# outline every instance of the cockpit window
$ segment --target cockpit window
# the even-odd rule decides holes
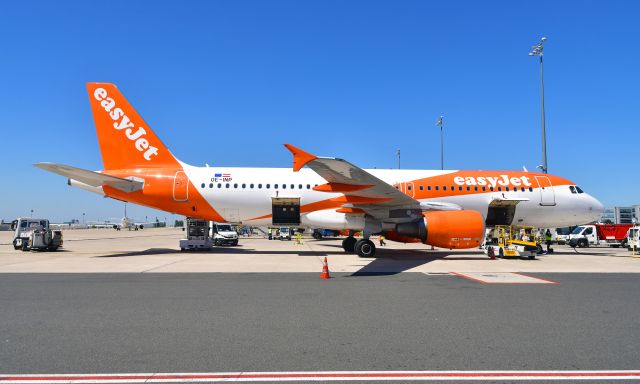
[[[584,192],[580,187],[576,186],[575,189],[576,187],[577,192],[581,194],[581,193],[585,193]]]
[[[576,193],[576,188],[573,186],[569,186],[570,189],[572,194],[576,194],[577,192]]]

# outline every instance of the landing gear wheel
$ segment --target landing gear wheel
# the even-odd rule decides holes
[[[314,239],[318,240],[322,239],[322,234],[319,232],[314,232],[312,236],[313,236]]]
[[[375,245],[371,240],[367,239],[362,239],[357,241],[355,245],[355,251],[359,257],[368,258],[375,256],[376,249]]]
[[[342,243],[342,246],[345,251],[346,252],[350,253],[354,253],[355,251],[355,245],[357,241],[354,237],[349,236],[344,239]]]
[[[539,244],[537,244],[536,247],[536,253],[539,254],[543,254],[544,252],[543,247]]]

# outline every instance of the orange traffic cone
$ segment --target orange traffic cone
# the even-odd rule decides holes
[[[331,278],[329,272],[327,260],[327,259],[325,256],[323,263],[323,267],[322,272],[320,276],[321,279],[329,279]]]

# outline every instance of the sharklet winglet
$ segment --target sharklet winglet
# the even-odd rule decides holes
[[[315,156],[306,152],[301,149],[294,146],[290,144],[283,144],[294,156],[293,161],[293,172],[297,172],[303,167],[310,162],[318,158]]]

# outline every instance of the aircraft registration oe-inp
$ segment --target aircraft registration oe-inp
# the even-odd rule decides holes
[[[180,162],[160,140],[114,85],[107,83],[88,83],[88,91],[104,166],[104,170],[97,172],[54,163],[37,163],[37,167],[68,177],[68,184],[112,198],[191,217],[221,222],[240,223],[251,226],[292,226],[341,230],[362,231],[364,237],[360,241],[349,235],[342,243],[345,250],[366,258],[375,255],[375,247],[369,235],[381,233],[391,240],[422,243],[448,249],[477,247],[483,242],[485,226],[504,225],[528,225],[544,228],[578,225],[597,220],[604,208],[598,201],[567,179],[549,174],[521,171],[392,170],[364,169],[338,158],[315,156],[289,144],[284,145],[293,155],[293,169],[281,168],[197,167]]]

